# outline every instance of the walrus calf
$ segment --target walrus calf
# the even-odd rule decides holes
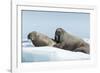
[[[81,52],[89,54],[90,52],[89,44],[87,43],[83,40],[77,37],[70,34],[63,29],[62,28],[58,28],[57,30],[56,28],[55,37],[55,41],[58,43],[53,46],[56,47],[63,49],[72,51]]]
[[[28,39],[30,39],[32,41],[33,45],[37,47],[42,46],[52,46],[56,44],[54,41],[47,36],[41,33],[34,31],[28,34]]]

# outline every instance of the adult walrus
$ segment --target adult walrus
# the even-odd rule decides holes
[[[63,29],[61,28],[57,28],[55,34],[55,42],[56,40],[57,44],[53,46],[56,47],[61,48],[67,50],[74,51],[79,52],[77,51],[89,54],[90,52],[89,44],[87,43],[83,40],[77,37],[70,34]]]
[[[56,44],[57,43],[52,40],[52,39],[45,35],[41,33],[34,31],[28,34],[28,39],[30,39],[32,41],[33,45],[37,47],[42,46],[52,46]]]

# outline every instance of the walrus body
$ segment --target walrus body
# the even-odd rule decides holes
[[[44,46],[51,46],[55,45],[55,42],[47,36],[41,33],[34,31],[28,34],[28,39],[29,39],[32,41],[33,45],[37,46],[35,47]]]
[[[55,47],[62,48],[63,49],[72,51],[76,51],[77,52],[78,51],[83,52],[89,54],[90,50],[89,48],[89,44],[87,43],[83,40],[77,37],[70,34],[63,29],[62,28],[58,28],[57,30],[56,28],[55,36],[55,40],[57,43],[57,44],[53,46]]]

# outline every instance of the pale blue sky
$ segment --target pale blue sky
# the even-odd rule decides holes
[[[66,31],[71,32],[71,33],[76,35],[82,38],[89,38],[90,36],[89,37],[90,33],[90,14],[88,13],[80,13],[76,12],[78,13],[72,12],[74,13],[70,12],[55,12],[39,11],[29,11],[23,10],[22,13],[22,36],[23,38],[27,38],[28,33],[33,31],[37,31],[45,34],[52,38],[54,37],[55,30],[60,27],[61,28],[65,29]]]

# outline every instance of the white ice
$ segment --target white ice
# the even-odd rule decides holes
[[[31,47],[25,47],[27,48],[23,48],[23,53],[21,54],[23,54],[22,58],[22,62],[27,62],[42,61],[57,61],[72,60],[85,60],[90,58],[91,57],[87,54],[80,52],[74,52],[61,49],[53,47],[33,47],[35,48]]]
[[[66,50],[60,49],[59,48],[44,46],[46,47],[34,47],[30,46],[26,47],[24,47],[30,44],[29,42],[27,43],[22,44],[24,45],[22,49],[23,49],[22,52],[22,62],[34,62],[49,61],[58,61],[73,60],[85,60],[90,59],[90,55],[88,54],[87,54],[80,52],[74,52]],[[87,39],[84,39],[84,42],[85,40],[88,44],[89,43],[91,42]],[[32,46],[32,43],[31,44]]]

